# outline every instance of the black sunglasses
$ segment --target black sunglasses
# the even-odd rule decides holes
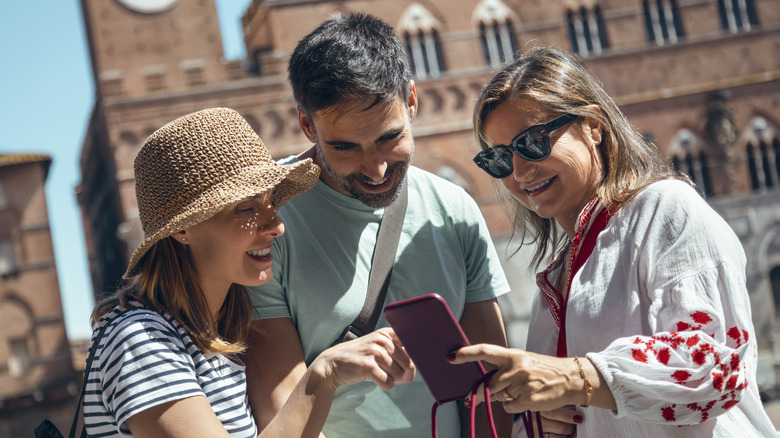
[[[547,123],[532,126],[514,137],[509,146],[497,146],[484,150],[476,155],[473,160],[476,164],[494,178],[505,178],[513,172],[513,152],[517,153],[522,158],[529,161],[541,161],[551,154],[551,144],[549,134],[579,117],[573,114],[564,114]]]

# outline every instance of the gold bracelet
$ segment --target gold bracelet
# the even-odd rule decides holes
[[[584,369],[582,364],[577,356],[575,356],[574,360],[578,366],[580,375],[584,382],[585,392],[586,396],[585,403],[581,405],[584,408],[588,408],[593,393],[593,389],[585,374]]]

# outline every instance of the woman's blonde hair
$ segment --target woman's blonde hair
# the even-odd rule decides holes
[[[602,128],[602,139],[599,149],[603,165],[604,175],[597,188],[597,195],[606,208],[616,211],[651,183],[668,178],[689,179],[675,171],[663,160],[655,146],[634,129],[612,99],[574,56],[550,47],[539,47],[530,50],[498,72],[482,89],[475,107],[473,118],[476,140],[483,150],[491,147],[484,131],[484,122],[488,115],[502,103],[519,98],[531,99],[553,114],[572,114],[597,120]],[[505,189],[499,180],[495,180],[500,202],[512,219],[515,233],[520,233],[521,244],[536,243],[537,247],[532,261],[535,267],[549,261],[566,243],[565,235],[558,229],[554,219],[543,218],[525,207]]]
[[[178,321],[190,335],[199,349],[207,353],[228,354],[239,354],[244,351],[251,321],[251,302],[244,287],[235,283],[231,286],[217,316],[213,322],[202,289],[198,283],[188,247],[175,242],[173,238],[169,237],[156,242],[145,255],[141,272],[127,281],[117,292],[97,304],[92,315],[93,325],[101,317],[112,310],[118,304],[127,308],[129,301],[135,300],[147,307],[161,313],[166,312]],[[212,327],[216,327],[216,333]]]

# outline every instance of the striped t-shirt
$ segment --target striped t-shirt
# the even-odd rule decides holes
[[[88,377],[83,406],[86,427],[89,437],[132,436],[125,422],[129,417],[160,404],[199,395],[207,398],[215,413],[232,437],[257,437],[257,430],[246,398],[246,378],[244,366],[221,355],[205,354],[198,348],[183,327],[169,315],[147,309],[134,301],[129,309],[118,306],[101,318],[93,333],[92,344],[99,328],[105,324],[109,324],[98,346]]]

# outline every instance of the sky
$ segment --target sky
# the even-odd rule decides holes
[[[45,187],[47,206],[68,336],[71,340],[90,337],[89,317],[94,304],[88,268],[83,228],[74,191],[80,180],[79,156],[90,112],[94,102],[94,85],[79,0],[56,0],[4,2],[0,22],[0,39],[2,47],[0,62],[0,153],[42,153],[52,156],[52,161]],[[245,56],[239,19],[252,0],[216,0],[226,59],[237,59]]]

